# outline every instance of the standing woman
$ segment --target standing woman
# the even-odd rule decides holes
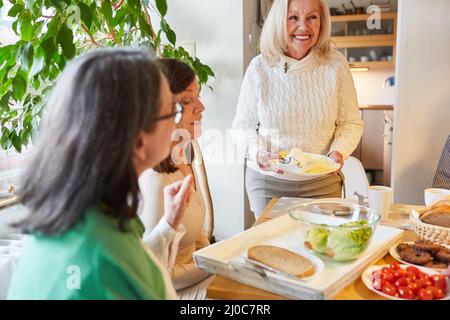
[[[270,160],[279,157],[277,153],[270,152],[270,150],[289,150],[295,147],[307,152],[328,155],[342,166],[344,162],[356,148],[362,135],[363,125],[360,115],[355,87],[348,63],[344,56],[330,47],[330,17],[328,7],[324,0],[275,0],[264,26],[261,37],[261,54],[252,60],[248,68],[242,85],[235,118],[233,124],[234,138],[241,150],[245,150],[248,161],[248,169],[246,175],[246,188],[252,210],[258,217],[272,198],[285,196],[311,198],[340,197],[343,181],[340,172],[309,181],[288,181],[280,174],[279,178],[263,175],[260,171],[276,170],[271,167]]]
[[[183,143],[174,143],[171,155],[165,159],[152,170],[145,171],[139,179],[143,200],[143,207],[140,213],[140,217],[145,227],[144,242],[151,246],[157,239],[154,233],[158,234],[156,226],[162,218],[161,214],[165,205],[162,198],[162,191],[166,186],[182,180],[189,175],[194,176],[194,181],[184,216],[181,222],[187,231],[179,241],[179,247],[174,246],[170,252],[170,256],[160,257],[161,261],[166,264],[170,272],[175,288],[178,292],[179,298],[183,299],[186,293],[194,294],[198,300],[206,296],[206,285],[198,284],[211,276],[205,271],[197,268],[193,259],[194,252],[210,244],[204,227],[205,223],[205,210],[204,199],[206,191],[201,181],[207,177],[202,177],[201,172],[194,170],[193,162],[201,159],[197,151],[198,147],[196,140],[201,135],[201,126],[202,114],[205,109],[200,97],[200,85],[192,68],[183,62],[173,59],[162,59],[157,62],[163,67],[176,102],[181,104],[184,108],[183,117],[178,127],[180,133],[183,137]]]
[[[30,212],[29,216],[17,225],[26,232],[31,233],[13,278],[9,293],[9,299],[172,299],[176,297],[171,281],[150,250],[146,250],[141,241],[143,227],[137,215],[138,199],[138,176],[164,159],[170,152],[170,137],[175,127],[174,118],[179,117],[166,79],[156,64],[144,52],[124,49],[96,51],[76,60],[69,65],[58,80],[52,95],[33,156],[25,174],[21,199]],[[190,187],[190,177],[168,189],[166,200],[171,210],[162,225],[166,249],[176,237],[179,221]]]

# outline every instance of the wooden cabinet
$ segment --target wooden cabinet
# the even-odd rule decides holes
[[[384,69],[389,68],[393,69],[395,64],[396,46],[397,12],[381,13],[380,29],[369,29],[367,26],[367,20],[372,16],[368,14],[355,15],[331,16],[332,25],[332,39],[338,50],[342,53],[349,59],[350,65],[353,69]]]

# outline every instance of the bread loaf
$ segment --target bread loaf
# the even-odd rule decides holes
[[[445,227],[450,229],[450,205],[449,201],[443,201],[436,203],[432,206],[421,212],[420,216],[420,220],[425,223],[437,226]]]

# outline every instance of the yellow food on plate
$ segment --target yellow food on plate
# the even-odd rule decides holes
[[[289,152],[287,151],[280,151],[279,154],[280,158],[284,159],[288,156]]]

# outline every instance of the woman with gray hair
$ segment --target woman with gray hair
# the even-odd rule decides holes
[[[59,78],[52,94],[33,155],[25,174],[20,198],[29,211],[29,216],[17,225],[26,232],[31,233],[9,289],[9,299],[176,299],[175,291],[165,269],[160,264],[152,251],[146,249],[141,240],[144,228],[137,215],[139,190],[138,177],[143,171],[156,165],[169,154],[171,146],[171,134],[181,120],[182,111],[174,102],[167,80],[157,65],[142,51],[118,49],[95,51],[72,62]],[[160,250],[167,250],[177,236],[192,178],[189,176],[165,189],[166,213],[159,228]]]
[[[339,171],[324,177],[306,181],[293,181],[283,177],[282,172],[272,166],[272,159],[279,158],[278,150],[289,150],[299,148],[306,152],[327,155],[342,166],[345,160],[356,148],[362,135],[363,125],[359,111],[355,87],[347,60],[344,56],[331,47],[329,9],[324,0],[275,0],[264,25],[260,42],[261,54],[252,60],[245,75],[242,85],[235,118],[233,122],[233,136],[239,147],[246,154],[248,167],[246,175],[246,187],[252,211],[259,216],[272,197],[300,197],[311,198],[340,197],[344,178]],[[259,170],[268,171],[273,170],[280,174],[275,177],[262,174]]]

